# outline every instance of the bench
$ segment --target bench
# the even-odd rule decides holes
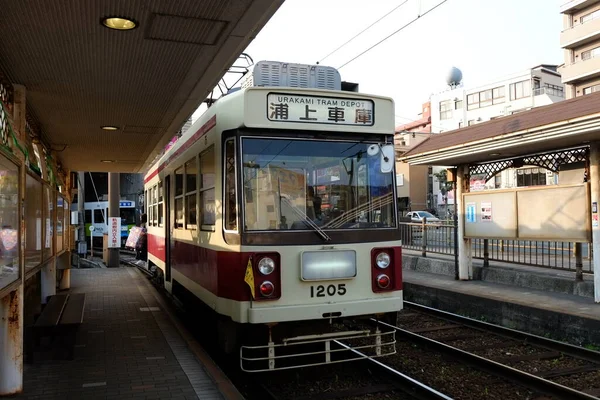
[[[50,296],[48,302],[35,322],[29,329],[32,337],[33,343],[29,345],[28,358],[28,362],[33,363],[33,353],[35,349],[40,347],[41,337],[50,336],[53,342],[57,335],[60,337],[62,346],[67,352],[67,359],[72,360],[74,355],[74,349],[77,330],[82,323],[85,305],[85,294],[81,293],[75,294],[63,294]]]

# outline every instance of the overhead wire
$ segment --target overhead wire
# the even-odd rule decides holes
[[[442,0],[442,1],[428,10],[422,14],[419,13],[417,17],[407,23],[381,40],[365,50],[354,57],[336,69],[340,69],[354,61],[363,55],[379,45],[385,41],[398,33],[429,13],[431,12],[449,0]]]
[[[405,0],[400,4],[389,11],[360,32],[351,38],[321,59],[316,63],[319,64],[326,59],[351,42],[366,31],[375,25],[388,16],[396,10],[408,2],[410,0]]]

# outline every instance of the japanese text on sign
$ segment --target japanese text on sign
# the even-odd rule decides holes
[[[311,96],[303,96],[283,94],[269,94],[267,99],[268,106],[267,115],[269,120],[274,121],[347,125],[357,125],[372,126],[374,123],[374,103],[370,100],[321,97]]]
[[[108,242],[108,248],[119,248],[121,245],[121,218],[113,217],[109,217]]]

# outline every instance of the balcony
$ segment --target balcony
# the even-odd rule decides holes
[[[558,70],[562,77],[562,82],[565,84],[570,83],[574,83],[579,80],[588,79],[600,75],[600,57],[594,57],[587,60],[565,65]]]
[[[583,9],[597,2],[597,0],[565,0],[560,6],[560,13],[572,13],[579,10]]]
[[[567,49],[586,44],[595,40],[600,40],[600,18],[596,18],[581,24],[576,24],[572,27],[561,32],[560,39],[561,47]]]

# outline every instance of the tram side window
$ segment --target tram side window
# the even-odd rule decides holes
[[[184,170],[182,166],[175,171],[175,228],[184,228],[184,199],[183,192],[184,194],[183,184]]]
[[[84,223],[91,224],[92,222],[92,210],[85,210],[84,213]]]
[[[225,145],[225,155],[224,159],[225,163],[225,190],[224,194],[225,228],[227,230],[236,231],[237,229],[236,189],[235,170],[235,143],[234,139],[228,139]]]
[[[159,182],[158,185],[158,226],[161,227],[164,225],[163,212],[163,189],[162,182]]]
[[[157,191],[158,186],[156,185],[151,189],[152,193],[152,214],[151,225],[153,226],[157,226],[158,224],[158,204],[157,200],[158,196]]]
[[[207,230],[214,231],[215,219],[215,159],[214,148],[212,145],[208,150],[200,155],[200,164],[201,184],[200,189],[201,221],[201,226],[202,230]]]
[[[185,189],[186,217],[186,229],[194,230],[197,229],[197,198],[196,193],[197,167],[197,158],[195,157],[185,164],[185,173],[186,185]]]
[[[104,221],[104,217],[102,211],[103,210],[96,209],[98,210],[94,210],[94,216],[93,214],[94,220],[93,222],[96,224],[105,223],[107,223]]]

